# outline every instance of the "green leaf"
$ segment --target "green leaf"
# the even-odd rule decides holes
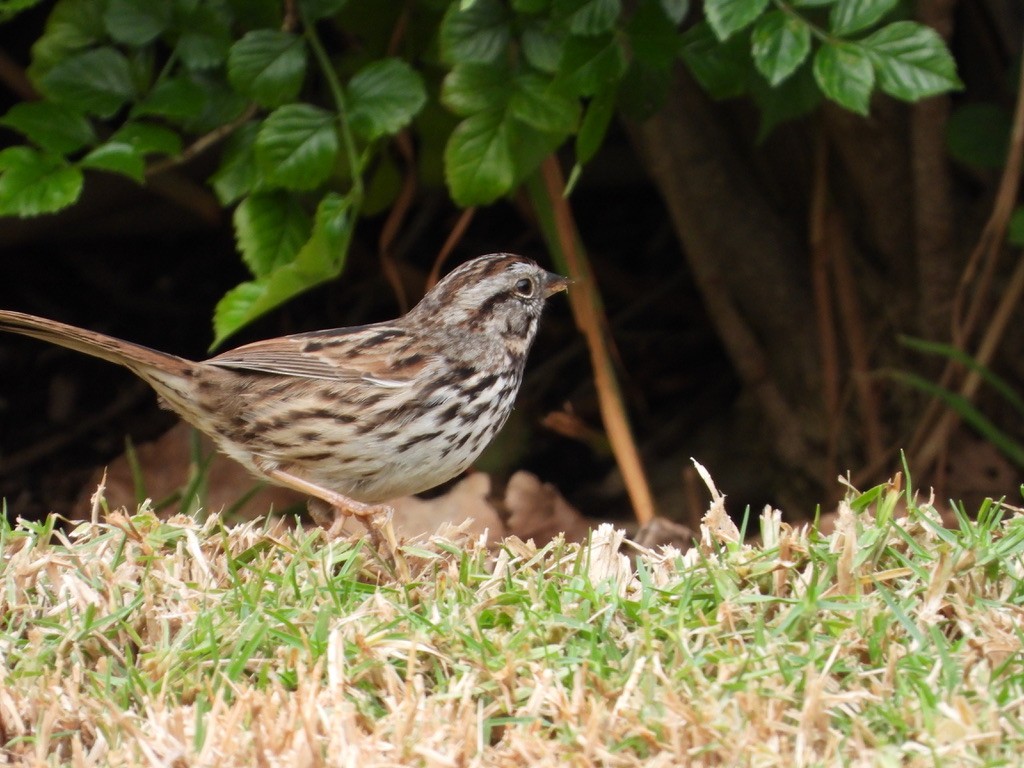
[[[347,3],[347,0],[299,0],[298,4],[303,18],[307,23],[331,16],[333,16],[342,10]]]
[[[103,47],[76,54],[57,63],[41,80],[39,84],[43,92],[51,99],[80,111],[106,118],[112,117],[136,93],[128,60],[118,51],[109,47]]]
[[[260,123],[250,122],[238,129],[228,141],[222,154],[220,166],[210,179],[210,183],[221,204],[226,206],[259,188],[261,179],[255,157],[255,142],[260,127]]]
[[[814,57],[813,71],[816,82],[826,97],[853,112],[866,116],[869,112],[870,97],[874,86],[874,71],[869,57],[863,48],[855,43],[824,43]]]
[[[907,21],[890,24],[860,41],[872,56],[880,88],[892,96],[907,101],[912,101],[963,87],[956,73],[956,64],[941,38],[933,29],[914,22]]]
[[[198,72],[193,72],[191,81],[202,93],[201,103],[202,108],[199,113],[179,119],[182,129],[189,133],[202,134],[215,130],[239,117],[251,106],[249,102],[222,79],[213,74],[206,76]]]
[[[719,41],[725,41],[735,33],[752,24],[764,11],[768,4],[769,0],[705,0],[704,8],[706,19]]]
[[[447,142],[459,121],[450,111],[442,106],[438,100],[430,99],[415,121],[419,150],[417,154],[417,168],[418,176],[424,187],[439,189],[445,187],[444,155]]]
[[[4,21],[8,21],[12,19],[20,13],[36,6],[42,4],[43,0],[1,0],[0,5],[0,20]]]
[[[299,190],[315,188],[327,179],[332,172],[338,151],[337,118],[335,114],[308,104],[293,104],[278,108],[266,118],[256,139],[255,154],[258,165],[269,185]]]
[[[500,0],[478,0],[465,8],[463,3],[453,3],[442,21],[440,32],[441,57],[450,64],[477,62],[493,62],[506,53],[511,37],[511,21],[504,5]]]
[[[293,260],[278,267],[264,277],[240,285],[228,293],[217,305],[214,318],[215,341],[213,346],[217,346],[243,326],[296,295],[339,274],[346,260],[354,224],[350,202],[335,193],[329,193],[321,201],[318,207],[311,237],[300,249]]]
[[[161,80],[155,85],[148,95],[135,106],[132,111],[133,116],[153,115],[181,121],[198,117],[206,107],[206,93],[203,87],[189,76],[182,75]]]
[[[511,0],[511,7],[517,13],[523,15],[535,15],[547,12],[551,8],[552,0]]]
[[[39,85],[43,77],[58,63],[85,49],[90,47],[105,39],[106,33],[103,21],[103,5],[92,0],[58,0],[47,19],[43,35],[32,45],[32,62],[28,71],[35,85]]]
[[[283,27],[283,13],[286,7],[278,0],[229,0],[227,5],[234,17],[234,22],[241,28],[247,30],[265,28],[279,29]],[[196,0],[185,0],[185,2],[193,2]]]
[[[621,11],[621,5],[619,0],[555,0],[555,15],[564,15],[569,24],[570,32],[575,35],[595,35],[607,33],[613,29]]]
[[[79,161],[80,167],[106,171],[120,174],[128,177],[139,183],[144,182],[145,163],[142,155],[131,144],[110,141],[95,148]]]
[[[682,36],[682,56],[690,72],[706,91],[716,100],[736,97],[746,93],[751,64],[748,42],[743,35],[734,36],[725,42],[719,42],[707,22],[699,22]]]
[[[676,24],[666,15],[660,4],[652,0],[648,0],[639,5],[626,27],[635,62],[647,67],[667,70],[674,64],[681,50],[682,39],[676,28]]]
[[[131,145],[140,155],[158,154],[170,156],[175,156],[181,153],[182,149],[181,137],[174,131],[163,126],[150,123],[136,122],[127,122],[111,136],[109,141],[122,143]]]
[[[618,82],[626,70],[626,57],[619,39],[613,35],[591,37],[572,37],[567,40],[559,67],[559,85],[571,92],[584,96],[589,96],[597,93]]]
[[[390,58],[372,62],[354,75],[346,87],[347,116],[352,130],[368,142],[386,135],[393,135],[410,123],[426,102],[426,91],[419,73],[403,60]]]
[[[752,31],[752,55],[756,67],[772,86],[776,86],[789,77],[808,56],[811,46],[810,28],[800,17],[780,11],[771,11],[760,18]]]
[[[18,102],[0,119],[0,123],[20,132],[40,147],[56,154],[69,154],[98,140],[89,120],[79,112],[67,106],[47,101]]]
[[[689,13],[690,5],[690,0],[660,0],[661,7],[665,14],[673,23],[677,25],[681,23]]]
[[[461,122],[450,136],[445,149],[445,175],[453,200],[462,207],[490,203],[510,191],[516,175],[509,145],[508,127],[500,110],[488,110],[474,115]]]
[[[225,340],[262,315],[311,287],[311,282],[289,264],[270,276],[257,280],[242,283],[227,292],[217,305],[214,312],[214,341],[211,346],[211,351],[220,346]]]
[[[1019,414],[1024,415],[1024,399],[1015,386],[964,351],[950,344],[910,336],[900,335],[897,339],[901,345],[928,355],[937,355],[957,363],[967,369],[978,373],[987,385],[991,386],[1001,398]],[[1011,214],[1011,225],[1013,219]]]
[[[304,274],[316,278],[318,282],[331,278],[339,274],[345,263],[354,227],[355,219],[350,199],[332,192],[325,195],[318,205],[314,220],[313,232],[310,238],[297,254],[295,262],[297,266]]]
[[[506,67],[498,64],[469,63],[455,65],[442,82],[441,101],[449,109],[459,116],[469,116],[479,112],[491,109],[504,109],[512,93],[511,73]]]
[[[185,15],[181,22],[183,29],[175,47],[175,52],[189,70],[204,70],[221,66],[227,59],[233,40],[231,33],[231,19],[227,12],[219,8],[203,5],[194,8]]]
[[[521,73],[515,77],[513,91],[508,104],[509,113],[520,121],[541,131],[565,135],[575,132],[579,123],[580,111],[579,101],[553,89],[549,79],[533,73]]]
[[[615,112],[616,91],[613,87],[596,95],[587,106],[580,129],[576,137],[575,150],[576,162],[581,165],[590,161],[597,152],[603,142],[612,118]]]
[[[957,161],[976,168],[1002,168],[1006,161],[1012,124],[1009,113],[1000,105],[992,103],[971,103],[954,108],[947,124],[947,147],[950,154]],[[1017,245],[1024,244],[1010,239]]]
[[[830,30],[836,35],[849,35],[867,28],[879,21],[897,5],[898,0],[838,0],[830,12]]]
[[[236,207],[233,218],[236,240],[244,262],[256,278],[265,277],[279,267],[292,261],[301,247],[310,238],[312,227],[311,219],[293,194],[281,191],[251,194]]]
[[[811,67],[807,66],[798,69],[796,73],[778,86],[772,87],[760,78],[754,78],[751,83],[751,94],[761,113],[761,121],[758,134],[758,141],[764,140],[777,125],[803,116],[809,113],[819,105],[822,95],[811,72]]]
[[[664,106],[671,79],[671,73],[668,69],[645,66],[635,59],[622,79],[618,89],[618,108],[626,116],[635,120],[646,120],[655,114]]]
[[[524,56],[527,62],[536,69],[548,73],[556,73],[563,52],[564,38],[550,31],[540,24],[531,22],[524,27],[520,40]]]
[[[364,195],[359,211],[361,217],[372,217],[385,212],[393,205],[404,185],[405,180],[404,169],[400,170],[394,156],[389,153],[380,153],[369,172],[369,176],[364,186]]]
[[[199,31],[189,31],[181,35],[175,48],[176,53],[190,70],[199,70],[217,68],[226,60],[232,43],[229,35],[216,33],[206,33]]]
[[[118,42],[139,47],[146,45],[154,40],[170,26],[172,16],[173,4],[164,0],[110,0],[103,15],[104,24],[112,39]]]
[[[510,188],[515,187],[535,172],[545,158],[553,153],[565,140],[564,134],[540,130],[514,119],[506,120],[509,149],[513,168],[513,180]]]
[[[58,211],[74,203],[79,197],[83,181],[82,172],[57,155],[39,152],[27,147],[10,147],[0,152],[0,215],[13,215],[25,217]]]
[[[263,29],[249,32],[231,47],[228,57],[228,80],[238,91],[265,107],[275,107],[295,101],[300,91],[306,74],[307,58],[303,37],[284,31]]]
[[[964,423],[978,431],[985,440],[993,445],[1018,466],[1024,467],[1024,446],[1015,440],[979,411],[977,407],[965,397],[942,387],[922,376],[904,371],[891,371],[890,376],[896,380],[916,388],[930,396],[938,398],[948,407],[958,414]]]

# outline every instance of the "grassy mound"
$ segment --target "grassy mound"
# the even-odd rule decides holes
[[[401,582],[362,542],[324,541],[322,533],[253,524],[227,528],[216,518],[159,520],[144,509],[135,516],[113,513],[63,532],[53,524],[5,526],[0,533],[0,740],[6,758],[55,765],[365,766],[380,765],[765,765],[987,765],[1015,762],[1024,750],[1024,517],[990,505],[957,530],[944,530],[934,509],[893,486],[882,486],[844,502],[832,536],[789,527],[770,509],[760,518],[761,544],[744,544],[717,497],[704,523],[701,543],[688,553],[621,550],[623,535],[603,526],[585,547],[556,542],[540,549],[515,539],[489,546],[451,531],[402,550],[413,578]]]

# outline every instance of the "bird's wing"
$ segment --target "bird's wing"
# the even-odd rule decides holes
[[[367,383],[386,388],[399,388],[411,384],[437,359],[437,355],[424,354],[414,349],[415,339],[406,331],[398,327],[385,325],[372,325],[295,335],[265,340],[239,347],[207,360],[206,364],[224,368],[312,379]]]

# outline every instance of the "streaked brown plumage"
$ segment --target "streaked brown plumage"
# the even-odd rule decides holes
[[[0,329],[68,347],[127,367],[152,386],[168,407],[213,439],[220,450],[268,481],[318,497],[341,511],[363,515],[376,511],[375,505],[396,497],[425,490],[456,476],[474,461],[509,416],[546,297],[567,287],[567,279],[545,271],[529,259],[509,254],[490,254],[465,263],[446,276],[407,314],[391,322],[293,335],[245,345],[202,362],[194,362],[102,334],[25,314],[0,310]]]

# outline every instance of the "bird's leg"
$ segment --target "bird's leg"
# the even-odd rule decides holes
[[[342,494],[323,487],[280,469],[269,467],[261,468],[264,474],[278,484],[322,500],[343,515],[356,517],[364,521],[378,515],[384,514],[390,509],[385,505],[370,505],[350,498]]]
[[[323,501],[335,510],[335,518],[328,531],[328,537],[337,536],[346,517],[355,517],[366,527],[375,546],[379,549],[384,544],[403,574],[408,571],[398,554],[398,546],[392,523],[393,509],[386,505],[370,505],[350,498],[342,494],[323,487],[275,467],[260,467],[261,471],[270,479],[276,483]]]

